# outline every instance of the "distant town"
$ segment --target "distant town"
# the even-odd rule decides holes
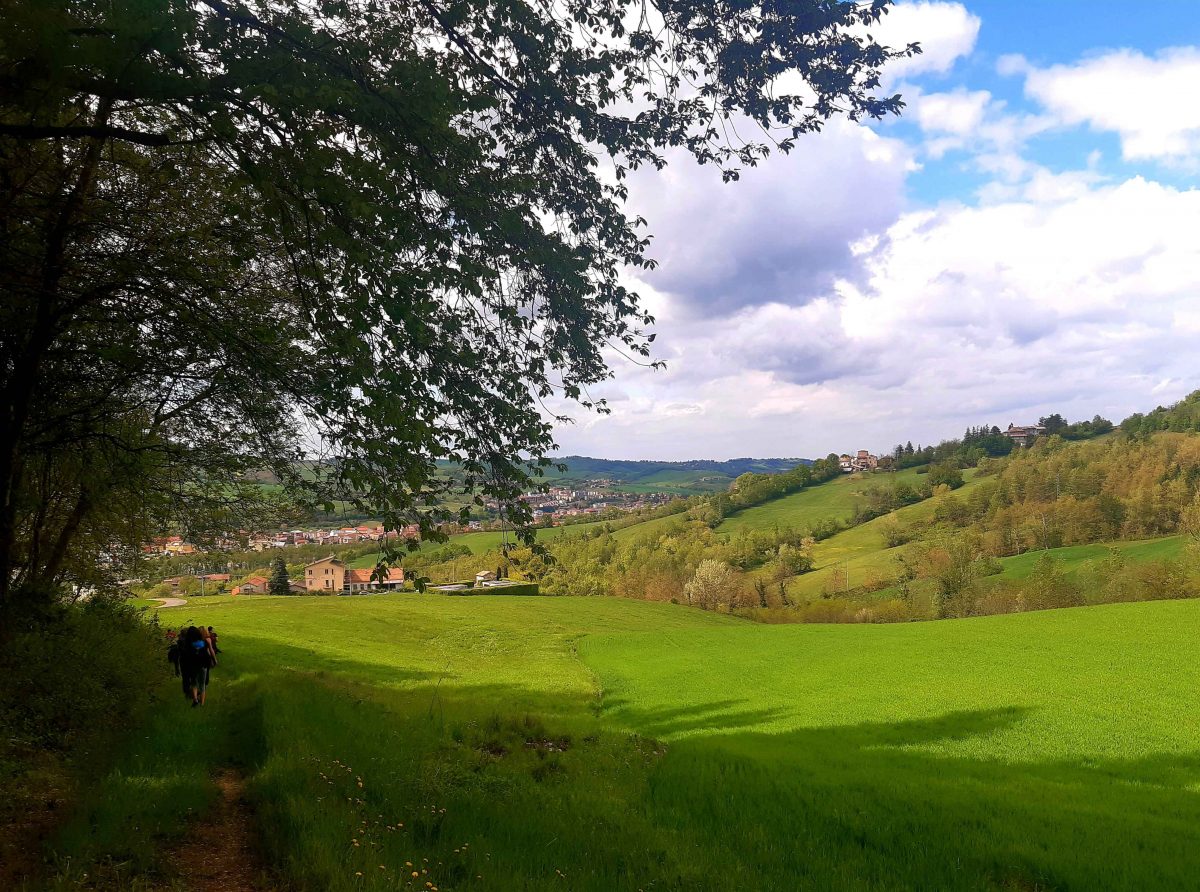
[[[255,531],[236,531],[217,538],[207,549],[178,535],[157,537],[144,545],[141,551],[148,556],[172,556],[196,554],[206,552],[261,551],[311,545],[339,546],[396,539],[416,539],[420,537],[419,526],[412,524],[398,530],[385,530],[383,524],[373,521],[353,526],[301,528],[271,532]],[[553,487],[544,492],[527,492],[520,499],[532,510],[536,524],[556,526],[664,505],[677,496],[665,492],[631,493],[610,489],[612,480],[587,481],[584,488]],[[506,525],[499,517],[501,506],[494,500],[487,500],[484,506],[489,518],[442,526],[442,532],[449,535],[502,529]]]

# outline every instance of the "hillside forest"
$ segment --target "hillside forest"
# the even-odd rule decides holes
[[[653,519],[631,518],[624,526],[590,525],[547,546],[544,555],[525,547],[474,554],[454,546],[410,557],[405,563],[433,580],[457,579],[505,564],[511,576],[537,581],[545,594],[627,597],[737,613],[769,622],[838,621],[887,622],[989,614],[1106,602],[1200,596],[1200,479],[1200,392],[1173,406],[1132,416],[1116,428],[1102,419],[1069,426],[1065,421],[1030,448],[990,456],[987,425],[968,431],[966,437],[913,451],[930,462],[896,471],[839,475],[835,455],[781,474],[744,474],[723,494],[678,501]]]

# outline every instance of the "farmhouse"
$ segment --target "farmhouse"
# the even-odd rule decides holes
[[[345,583],[347,569],[345,563],[333,555],[306,565],[304,569],[305,573],[305,587],[308,592],[331,593],[341,591]]]
[[[1010,422],[1007,430],[1002,433],[1012,440],[1014,447],[1023,448],[1033,445],[1037,438],[1045,434],[1045,427],[1039,424],[1016,426]]]
[[[337,592],[356,593],[374,591],[394,591],[402,588],[405,581],[405,573],[403,568],[389,568],[387,575],[384,579],[373,579],[374,569],[350,569],[338,558],[331,556],[305,566],[305,591],[330,594]]]

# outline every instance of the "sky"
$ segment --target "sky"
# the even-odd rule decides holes
[[[1114,420],[1176,400],[1200,386],[1200,137],[1200,5],[1194,0],[1156,0],[1144,3],[1062,0],[900,1],[875,35],[892,46],[920,40],[924,53],[888,69],[885,86],[908,103],[901,117],[867,126],[838,121],[730,183],[678,155],[664,172],[642,171],[634,178],[629,210],[647,218],[658,268],[632,281],[657,319],[655,354],[667,367],[655,372],[613,355],[614,380],[593,390],[613,409],[606,417],[573,410],[574,422],[555,431],[561,453],[632,459],[808,457],[958,436],[967,425],[1025,423],[1056,411],[1073,421],[1099,414]]]

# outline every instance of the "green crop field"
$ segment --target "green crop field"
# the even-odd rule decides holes
[[[267,860],[285,883],[308,890],[410,889],[468,890],[1125,889],[1193,888],[1200,873],[1200,705],[1200,602],[1159,602],[891,626],[765,626],[666,604],[605,599],[389,596],[210,599],[156,612],[162,623],[215,625],[224,651],[205,710],[190,710],[174,695],[114,773],[96,779],[79,811],[54,844],[66,887],[102,870],[127,882],[154,874],[158,858],[211,798],[210,773],[231,764],[246,776]]]
[[[776,526],[810,530],[818,523],[830,520],[849,521],[862,492],[871,487],[884,487],[899,483],[919,484],[922,478],[913,468],[892,474],[848,475],[775,499],[764,504],[745,509],[725,519],[718,528],[718,532],[729,533],[747,529],[768,529]]]

